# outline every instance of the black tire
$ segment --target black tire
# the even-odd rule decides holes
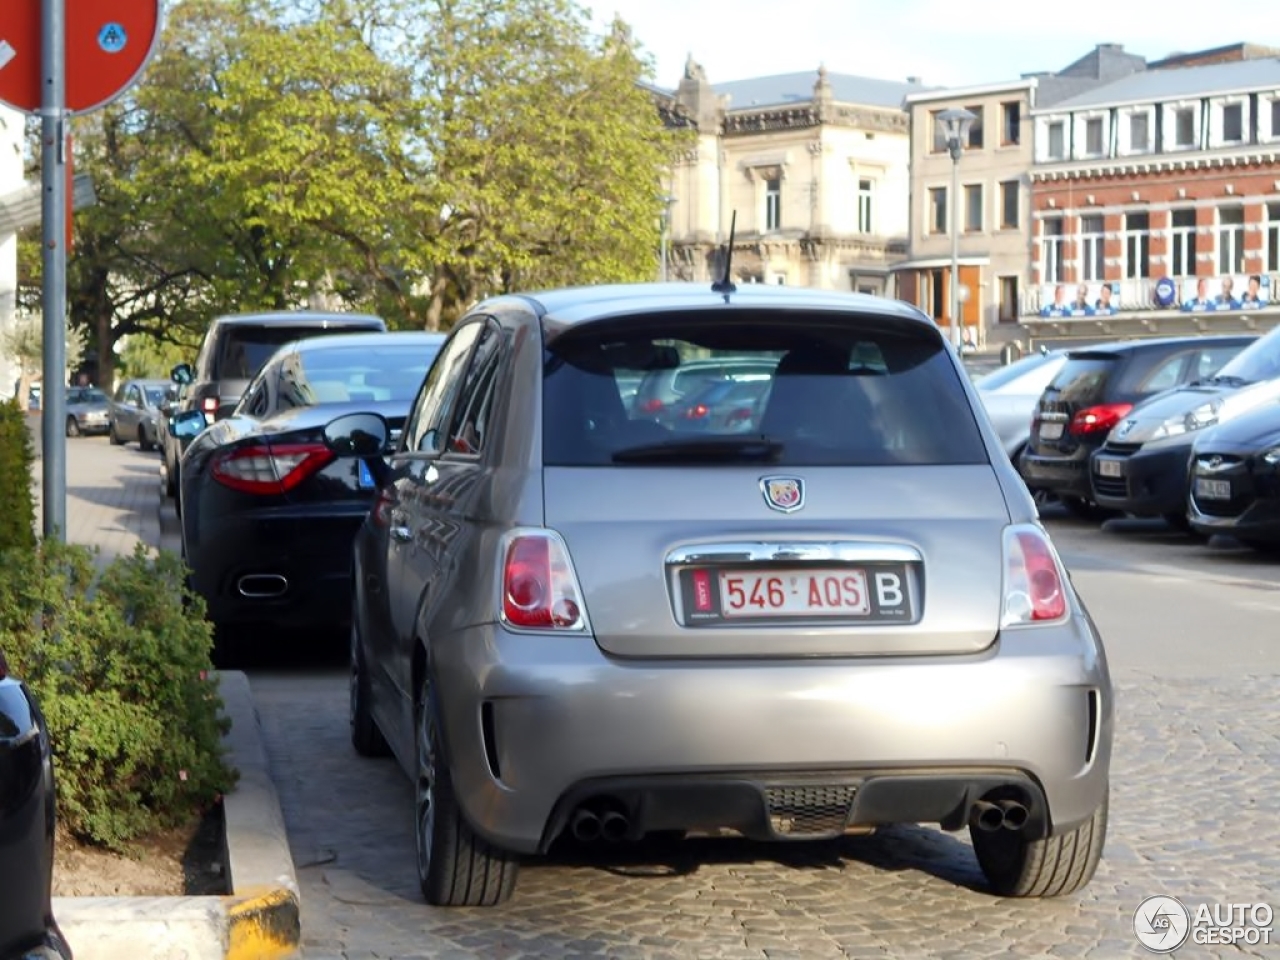
[[[1180,532],[1191,533],[1192,531],[1189,519],[1185,513],[1164,513],[1161,518],[1172,528]]]
[[[1120,511],[1102,507],[1092,501],[1078,497],[1060,497],[1060,502],[1072,515],[1080,519],[1102,522],[1121,515]]]
[[[138,430],[137,439],[139,450],[143,452],[150,452],[153,448],[153,444],[147,438],[144,426],[139,425]]]
[[[515,856],[493,846],[473,832],[459,808],[440,745],[436,705],[428,682],[424,686],[418,709],[415,785],[415,841],[419,882],[424,898],[433,906],[494,906],[509,900],[515,888],[519,865]]]
[[[65,427],[65,435],[68,437],[77,437],[81,436],[81,431],[77,422],[74,416],[68,416]]]
[[[1036,898],[1070,895],[1084,888],[1092,878],[1100,861],[1105,841],[1108,817],[1108,796],[1104,793],[1104,798],[1088,820],[1071,832],[1029,841],[1017,833],[1005,830],[987,832],[971,825],[970,832],[978,862],[994,893],[1003,897]]]
[[[351,671],[349,686],[350,695],[349,716],[352,746],[358,754],[365,757],[385,757],[391,753],[390,747],[373,717],[370,708],[370,694],[363,649],[357,624],[358,616],[353,610],[353,621],[351,627],[350,655]]]
[[[1259,553],[1275,556],[1280,554],[1280,542],[1276,541],[1270,541],[1253,538],[1237,538],[1240,543]]]
[[[111,421],[109,425],[109,441],[111,445],[122,445],[124,442],[118,435],[115,421]]]

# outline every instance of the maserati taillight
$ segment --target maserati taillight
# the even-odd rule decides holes
[[[502,617],[507,624],[520,629],[547,630],[582,630],[585,626],[585,616],[582,606],[580,589],[563,540],[554,532],[546,530],[519,530],[510,534],[504,554],[502,597]]]
[[[1001,627],[1059,621],[1068,614],[1063,568],[1046,533],[1035,525],[1025,524],[1006,527],[1003,547],[1005,570]]]
[[[246,493],[261,495],[281,495],[291,490],[308,477],[316,473],[334,459],[334,454],[321,444],[304,444],[260,445],[256,444],[237,448],[229,452],[217,455],[210,470],[214,479],[225,486]]]

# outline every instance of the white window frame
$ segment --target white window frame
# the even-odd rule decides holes
[[[1080,254],[1081,279],[1086,282],[1099,282],[1105,278],[1105,218],[1101,213],[1081,215],[1079,219],[1079,231],[1078,235]],[[1097,229],[1086,232],[1085,220],[1097,221]]]
[[[985,212],[986,193],[983,183],[967,183],[962,185],[965,203],[963,227],[963,233],[972,234],[985,232],[987,224],[986,211]],[[978,196],[977,210],[978,218],[978,224],[975,228],[971,226],[971,216],[970,191],[976,189]]]
[[[951,224],[949,185],[937,185],[926,188],[925,221],[925,234],[931,236],[942,236],[948,234]],[[937,229],[934,213],[935,209],[934,199],[936,191],[941,191],[942,199],[943,229]]]
[[[857,184],[857,224],[858,232],[864,234],[875,234],[875,221],[874,217],[875,209],[874,197],[875,193],[875,180],[865,177],[859,177]]]
[[[764,208],[764,215],[763,220],[764,232],[773,232],[781,230],[782,191],[782,177],[763,180]],[[776,184],[776,190],[771,188]]]
[[[1021,215],[1023,194],[1022,183],[1019,179],[1013,179],[999,182],[997,202],[999,206],[999,216],[997,221],[1000,230],[1017,230],[1022,228],[1022,219]],[[1014,212],[1015,216],[1012,223],[1006,222],[1006,188],[1009,184],[1013,186],[1014,190],[1015,207]]]
[[[1063,161],[1068,159],[1069,143],[1070,139],[1067,120],[1063,117],[1047,118],[1044,123],[1043,160],[1047,162]],[[1060,129],[1062,138],[1062,150],[1055,155],[1052,148],[1053,132],[1055,128]]]
[[[1210,146],[1215,147],[1225,147],[1242,145],[1248,142],[1250,128],[1249,101],[1247,97],[1228,97],[1212,102],[1210,114]],[[1239,105],[1241,112],[1241,138],[1236,140],[1227,140],[1225,136],[1225,122],[1226,108]]]
[[[1265,272],[1270,273],[1280,272],[1280,202],[1272,201],[1267,203],[1265,207],[1266,215],[1264,221],[1264,244],[1263,261],[1265,265]]]
[[[1123,255],[1122,274],[1124,279],[1146,279],[1150,271],[1150,215],[1148,211],[1137,210],[1122,214],[1122,245]],[[1145,228],[1129,228],[1128,217],[1136,214],[1147,215],[1149,225]],[[1144,259],[1146,263],[1146,270],[1142,267]]]
[[[1151,153],[1155,145],[1155,109],[1148,107],[1129,110],[1122,114],[1120,126],[1118,133],[1118,144],[1119,152],[1126,155],[1141,155]],[[1135,117],[1145,117],[1147,126],[1147,142],[1142,145],[1135,145],[1132,139],[1132,124]]]
[[[1272,123],[1276,113],[1280,113],[1280,106],[1274,106],[1280,103],[1280,90],[1268,95],[1259,95],[1259,102],[1260,115],[1259,120],[1259,131],[1260,139],[1271,140],[1280,140],[1280,126]]]
[[[1198,150],[1202,138],[1200,106],[1198,101],[1181,101],[1166,105],[1163,127],[1164,150],[1168,152]],[[1192,119],[1192,139],[1190,144],[1179,144],[1177,138],[1177,119],[1179,112],[1184,110],[1190,111]]]
[[[1245,257],[1244,240],[1245,236],[1244,207],[1239,205],[1221,206],[1215,211],[1216,229],[1216,238],[1215,250],[1219,275],[1234,275],[1242,272]],[[1239,211],[1241,222],[1229,224],[1222,221],[1222,214],[1228,210]]]
[[[1108,121],[1106,115],[1096,114],[1086,114],[1079,117],[1076,143],[1078,144],[1077,158],[1092,158],[1105,157],[1108,152]],[[1089,130],[1095,123],[1100,131],[1098,149],[1090,149],[1089,140]]]
[[[1061,283],[1065,274],[1063,257],[1065,238],[1065,225],[1063,216],[1044,217],[1041,224],[1041,283]],[[1059,230],[1057,234],[1051,234],[1046,231],[1048,223],[1057,223]]]
[[[1168,260],[1170,277],[1195,277],[1197,248],[1196,233],[1198,228],[1195,223],[1187,227],[1174,227],[1173,222],[1173,214],[1188,209],[1194,214],[1194,208],[1181,208],[1170,211],[1169,228],[1169,249]],[[1181,248],[1184,270],[1179,273],[1176,269],[1179,248]]]

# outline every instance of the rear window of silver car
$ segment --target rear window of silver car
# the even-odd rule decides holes
[[[641,466],[761,463],[785,466],[877,466],[978,464],[990,462],[975,417],[945,342],[931,329],[892,319],[774,313],[662,315],[592,323],[566,331],[548,345],[544,370],[544,464],[548,466]],[[652,383],[670,384],[686,366],[698,372],[697,383],[706,390],[708,369],[719,370],[712,378],[769,382],[763,390],[725,391],[718,408],[691,394],[648,388]]]

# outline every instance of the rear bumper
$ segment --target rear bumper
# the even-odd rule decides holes
[[[578,805],[593,798],[625,805],[633,833],[662,829],[702,829],[726,825],[756,836],[794,836],[775,819],[786,797],[826,798],[840,807],[817,836],[882,822],[936,822],[956,829],[972,801],[994,787],[1017,788],[1031,807],[1035,828],[1060,832],[1088,819],[1106,793],[1112,734],[1112,694],[1104,654],[1085,616],[1059,626],[1007,632],[989,651],[977,656],[815,661],[621,661],[605,656],[590,637],[513,635],[495,624],[475,627],[435,640],[433,669],[453,778],[463,810],[476,830],[500,847],[525,854],[546,850]]]
[[[203,524],[198,542],[187,538],[187,562],[192,572],[192,586],[206,601],[209,619],[218,624],[250,623],[288,628],[337,629],[350,622],[352,543],[367,510],[358,506],[350,512],[327,515],[278,515],[249,513],[217,518],[216,522]]]
[[[1094,457],[1090,467],[1093,500],[1102,506],[1139,516],[1160,516],[1166,514],[1184,514],[1187,508],[1187,472],[1192,446],[1188,438],[1180,442],[1142,448],[1129,455],[1113,455],[1102,449]],[[1103,477],[1098,467],[1103,461],[1117,464],[1120,477]]]
[[[1081,447],[1069,455],[1052,457],[1035,454],[1025,449],[1016,466],[1028,488],[1034,491],[1044,491],[1063,497],[1091,498],[1088,470],[1088,458],[1093,448]]]

